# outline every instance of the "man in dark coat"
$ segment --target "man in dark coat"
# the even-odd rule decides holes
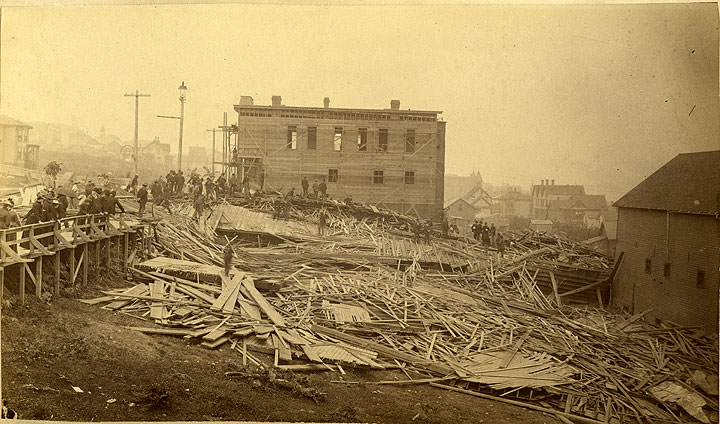
[[[137,198],[139,203],[139,207],[138,216],[142,218],[143,212],[144,214],[146,204],[148,200],[147,183],[144,183],[137,193]]]
[[[102,195],[102,189],[96,188],[92,193],[91,197],[90,210],[90,214],[98,214],[103,212],[104,208],[104,200]]]
[[[185,178],[182,171],[180,170],[178,174],[176,176],[176,187],[177,185],[176,191],[182,196],[184,188],[185,182]]]
[[[113,190],[106,193],[105,204],[104,212],[112,216],[116,213],[116,205],[120,209],[121,213],[126,213],[124,208],[116,197],[116,192]]]
[[[301,183],[301,185],[303,193],[303,197],[305,198],[309,195],[308,194],[309,183],[306,177],[303,177]]]

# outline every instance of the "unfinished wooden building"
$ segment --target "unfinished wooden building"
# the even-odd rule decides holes
[[[237,138],[237,154],[230,157],[240,175],[249,175],[252,181],[267,188],[287,192],[294,187],[296,193],[302,194],[301,180],[307,178],[311,191],[314,183],[327,183],[327,193],[331,198],[342,200],[350,196],[355,201],[384,206],[402,213],[416,214],[424,218],[437,218],[442,210],[444,193],[445,122],[438,119],[439,111],[400,110],[398,100],[392,100],[390,109],[365,109],[329,108],[329,99],[325,98],[324,107],[292,107],[282,105],[280,96],[273,96],[271,106],[254,105],[252,97],[243,96],[239,105],[234,105],[238,115]]]

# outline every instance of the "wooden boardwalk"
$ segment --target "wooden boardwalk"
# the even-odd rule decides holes
[[[92,260],[97,267],[104,265],[108,268],[114,258],[123,268],[123,272],[127,273],[128,263],[133,260],[137,247],[146,248],[148,244],[146,224],[135,218],[97,214],[68,217],[57,221],[45,222],[0,230],[0,297],[5,290],[6,272],[18,270],[17,289],[20,302],[24,303],[27,276],[34,287],[36,296],[41,297],[43,289],[43,266],[51,262],[55,296],[60,294],[61,262],[67,264],[69,283],[74,285],[79,276],[84,286],[88,284],[88,266]]]

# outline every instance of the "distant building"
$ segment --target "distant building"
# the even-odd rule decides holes
[[[170,153],[171,148],[169,143],[161,143],[159,137],[155,137],[153,141],[146,144],[141,147],[140,162],[143,166],[147,166],[158,165],[163,167],[163,169],[171,169],[172,157]]]
[[[475,186],[465,193],[461,198],[469,203],[476,210],[476,217],[480,218],[488,216],[493,213],[493,200],[490,194],[482,188],[482,179],[480,183]]]
[[[535,230],[533,231],[552,233],[553,231],[553,223],[551,220],[537,219],[531,219],[530,224],[530,229]]]
[[[555,200],[550,200],[546,213],[546,218],[556,222],[583,225],[589,228],[599,228],[601,215],[602,211],[608,207],[607,202],[604,195],[577,195],[569,199]]]
[[[476,212],[475,208],[465,200],[460,198],[445,203],[445,208],[449,224],[456,224],[461,235],[466,235],[471,231],[470,228],[475,220]]]
[[[77,127],[71,125],[40,122],[33,122],[33,138],[37,144],[41,146],[45,150],[61,150],[70,147],[85,151],[94,151],[104,149],[103,145],[83,130]]]
[[[38,166],[38,161],[39,145],[29,143],[29,132],[32,126],[4,115],[0,115],[0,163],[31,169],[36,169]]]
[[[273,96],[271,106],[254,105],[252,98],[244,95],[235,109],[238,114],[238,158],[231,166],[241,177],[248,173],[256,186],[261,179],[265,188],[287,191],[294,188],[296,193],[301,192],[301,181],[305,176],[310,184],[323,182],[327,183],[327,193],[338,200],[350,196],[356,201],[388,207],[402,213],[437,219],[442,211],[444,195],[445,122],[438,119],[440,111],[400,110],[400,101],[392,100],[389,109],[331,108],[327,97],[323,107],[292,107],[283,105],[280,96]]]
[[[526,218],[531,218],[531,209],[532,197],[519,191],[519,189],[515,189],[504,194],[496,198],[495,200],[499,206],[499,212],[501,216],[514,216]]]
[[[209,168],[211,164],[208,155],[208,151],[205,147],[199,146],[189,146],[188,150],[187,159],[187,168],[191,170],[197,168],[207,167]]]
[[[532,200],[531,207],[531,217],[535,219],[548,219],[548,210],[552,201],[565,200],[571,200],[575,197],[585,195],[584,185],[555,185],[554,180],[541,180],[541,185],[533,185],[531,189],[531,196]]]
[[[624,255],[613,283],[613,303],[633,313],[639,313],[651,309],[648,318],[667,320],[685,326],[703,325],[708,331],[716,332],[718,328],[718,298],[720,250],[720,151],[679,154],[613,204],[618,208],[617,240],[616,255]]]
[[[474,171],[467,175],[459,176],[461,175],[449,174],[445,175],[444,180],[444,195],[446,200],[453,200],[461,197],[469,191],[478,186],[484,188],[483,179],[479,171]]]

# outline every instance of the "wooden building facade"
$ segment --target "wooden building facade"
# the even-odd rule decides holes
[[[296,194],[302,194],[301,180],[307,178],[311,190],[314,183],[326,182],[328,196],[342,200],[349,196],[356,201],[387,207],[402,213],[418,215],[424,218],[437,218],[442,211],[444,194],[445,122],[438,119],[439,111],[399,110],[399,101],[391,101],[391,109],[362,109],[330,108],[326,97],[325,107],[290,107],[282,105],[279,96],[274,96],[272,106],[254,105],[251,98],[243,96],[241,104],[235,106],[238,116],[237,139],[237,153],[233,160],[240,163],[240,172],[266,188],[286,192],[293,188]]]

